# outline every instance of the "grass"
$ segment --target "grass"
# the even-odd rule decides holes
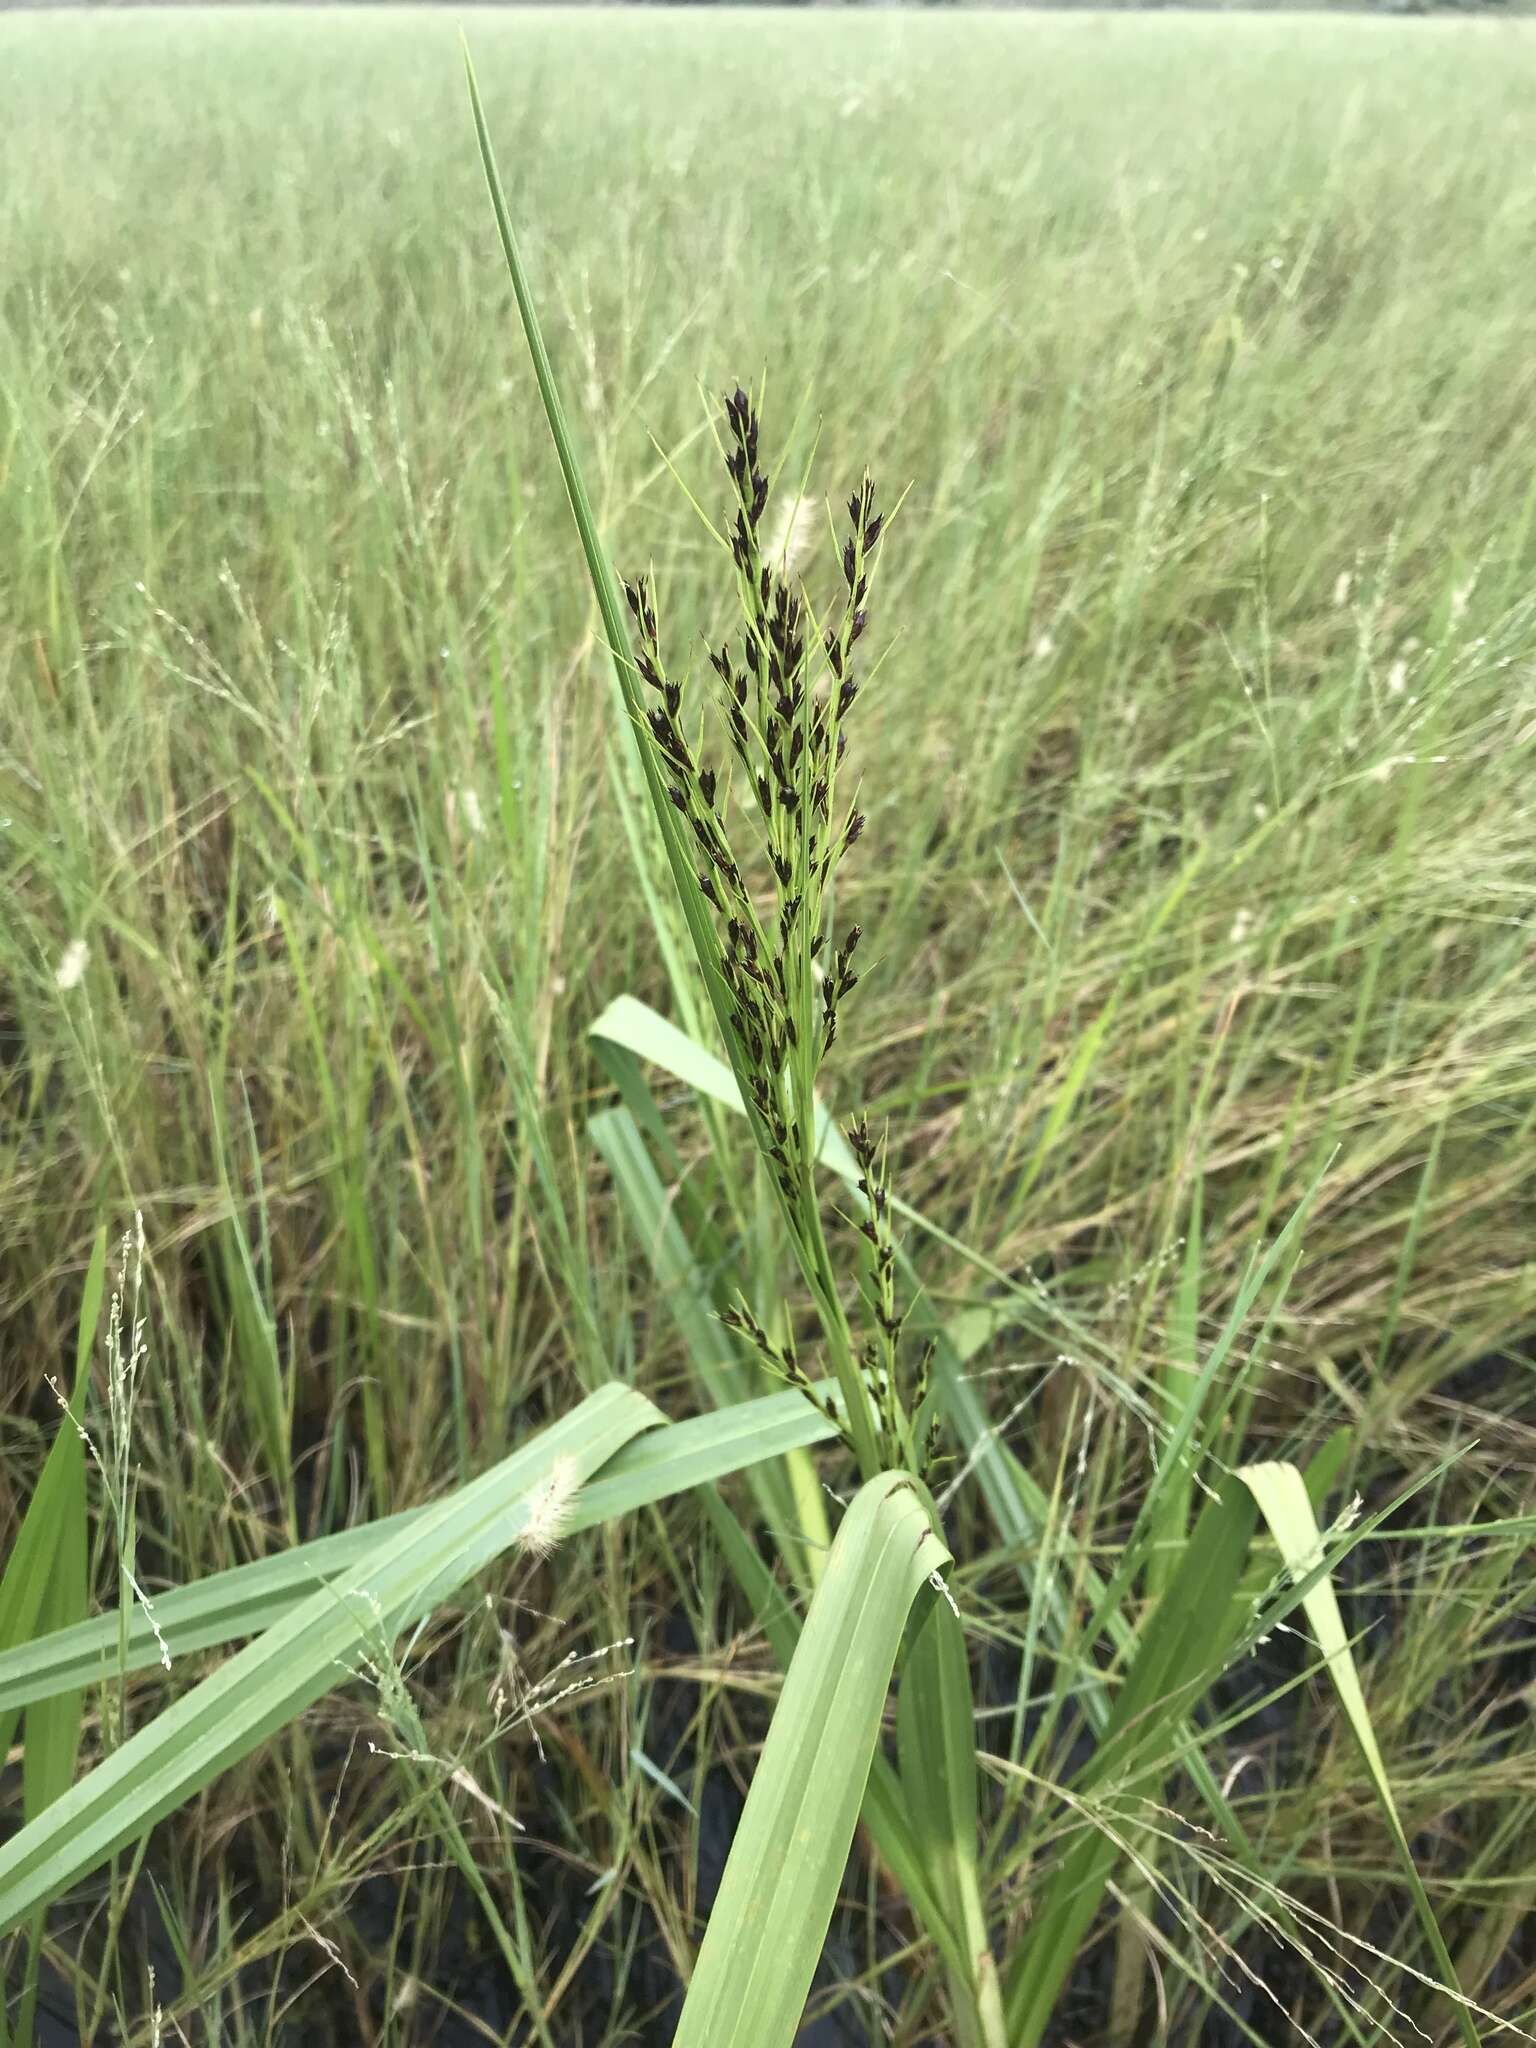
[[[1119,1844],[1045,2039],[1376,2040],[1455,2026],[1373,1769],[1293,1611],[1261,1647],[1251,1607],[1282,1575],[1264,1539],[1233,1555],[1225,1676],[1124,1736],[1114,1706],[1150,1687],[1187,1559],[1227,1558],[1165,1453],[1195,1429],[1207,1458],[1315,1461],[1340,1427],[1324,1522],[1358,1489],[1367,1509],[1332,1571],[1400,1827],[1468,1995],[1531,2025],[1529,1666],[1533,854],[1525,793],[1536,710],[1529,357],[1536,186],[1520,147],[1536,44],[1518,22],[516,13],[471,24],[486,107],[602,537],[625,574],[649,567],[671,641],[726,628],[716,554],[687,501],[719,505],[712,394],[766,368],[765,433],[834,517],[867,460],[891,502],[872,637],[886,657],[855,714],[866,834],[837,877],[832,913],[864,934],[821,1092],[881,1130],[952,1406],[946,1530],[977,1718],[982,1906],[1005,1964],[1098,1840]],[[721,1104],[590,1027],[626,992],[706,1044],[713,1029],[635,775],[488,212],[446,17],[348,12],[12,16],[0,21],[0,875],[0,1419],[7,1551],[56,1437],[100,1226],[146,1223],[147,1345],[132,1410],[131,1564],[94,1464],[87,1582],[102,1609],[130,1569],[162,1618],[178,1586],[362,1520],[434,1501],[618,1378],[676,1417],[768,1388],[714,1314],[741,1288],[764,1320],[804,1293],[742,1128]],[[403,1681],[345,1687],[259,1747],[43,1922],[42,2005],[125,2036],[247,2041],[526,2037],[530,1984],[558,2042],[667,2039],[793,1639],[851,1470],[806,1433],[782,1460],[507,1563],[409,1645]],[[906,2043],[950,2037],[944,1943],[889,1885],[902,1814],[877,1766],[810,2009]],[[106,1760],[217,1659],[131,1657],[115,1627],[81,1724],[81,1760]],[[634,1638],[555,1708],[562,1660]],[[476,1795],[368,1746],[451,1758]],[[1307,1205],[1262,1293],[1251,1261]],[[499,1680],[536,1704],[510,1723],[486,1703]],[[1208,1838],[1202,1757],[1229,1818]],[[107,1375],[84,1418],[108,1440]]]

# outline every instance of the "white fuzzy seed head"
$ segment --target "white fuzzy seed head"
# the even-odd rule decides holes
[[[533,1560],[548,1557],[566,1531],[581,1486],[574,1461],[563,1457],[557,1461],[546,1478],[529,1498],[527,1520],[518,1540],[522,1551]]]
[[[67,992],[77,987],[83,978],[89,957],[88,947],[84,939],[77,937],[70,942],[61,957],[55,973],[56,987],[61,991]]]
[[[781,564],[784,575],[793,576],[802,573],[814,554],[821,525],[820,509],[811,500],[798,496],[781,501],[766,541],[765,557],[768,561]]]

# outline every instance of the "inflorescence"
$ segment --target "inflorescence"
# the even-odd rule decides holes
[[[741,623],[708,653],[732,759],[725,775],[700,763],[700,744],[685,725],[686,682],[670,675],[663,659],[653,583],[642,575],[624,587],[635,630],[634,667],[651,694],[644,731],[670,801],[691,834],[698,888],[715,916],[722,1017],[734,1039],[734,1064],[750,1098],[754,1129],[792,1224],[815,1230],[813,1172],[819,1140],[815,1094],[816,1073],[837,1035],[840,1006],[857,986],[858,924],[834,938],[826,912],[827,891],[838,864],[864,831],[865,815],[837,789],[847,750],[845,723],[862,689],[858,650],[867,630],[873,567],[885,524],[867,474],[849,500],[841,555],[842,591],[823,622],[763,542],[763,524],[772,486],[760,459],[760,422],[751,398],[739,386],[724,404],[722,443],[732,500],[727,530]],[[862,1291],[875,1333],[857,1362],[874,1419],[902,1464],[914,1460],[894,1372],[900,1331],[883,1166],[861,1125],[851,1137],[870,1211],[860,1226],[871,1252]],[[838,1417],[797,1360],[792,1338],[775,1345],[744,1303],[724,1317],[775,1375],[802,1389],[834,1422]],[[733,786],[760,820],[762,863],[744,864],[732,847],[726,820]]]

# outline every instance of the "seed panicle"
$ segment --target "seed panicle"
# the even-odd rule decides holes
[[[866,830],[866,811],[838,794],[849,745],[845,724],[862,694],[856,654],[868,630],[873,572],[885,525],[868,471],[846,501],[848,523],[840,548],[841,594],[826,615],[818,615],[800,577],[814,523],[801,496],[765,527],[772,491],[755,400],[740,384],[723,400],[720,441],[730,496],[724,528],[736,589],[737,627],[705,648],[715,703],[739,775],[734,783],[700,758],[703,744],[684,725],[690,685],[672,674],[664,658],[653,585],[645,574],[623,585],[634,628],[633,666],[651,694],[639,735],[652,748],[666,797],[693,836],[698,890],[713,915],[721,1015],[758,1143],[817,1297],[842,1392],[841,1410],[822,1394],[796,1354],[792,1336],[775,1343],[744,1301],[722,1311],[722,1321],[748,1345],[766,1371],[805,1394],[869,1462],[873,1455],[919,1470],[919,1452],[897,1382],[903,1315],[898,1307],[884,1151],[860,1124],[852,1136],[866,1205],[859,1289],[871,1334],[856,1348],[826,1254],[814,1189],[819,1137],[816,1079],[860,978],[855,962],[863,934],[855,922],[839,935],[828,916],[828,891],[840,863]],[[739,851],[734,831],[750,813],[760,841],[750,862]]]

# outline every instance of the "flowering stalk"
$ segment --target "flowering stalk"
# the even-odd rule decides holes
[[[814,1295],[842,1399],[842,1428],[866,1477],[891,1465],[914,1466],[914,1448],[897,1384],[895,1349],[899,1328],[890,1299],[894,1258],[885,1233],[875,1247],[881,1300],[873,1342],[859,1347],[850,1328],[815,1189],[820,1124],[815,1082],[838,1029],[839,1007],[857,985],[858,925],[834,937],[825,909],[830,880],[864,829],[864,815],[837,787],[847,748],[845,722],[861,689],[855,652],[867,628],[873,567],[884,524],[867,474],[849,500],[840,599],[828,623],[818,622],[803,589],[791,584],[783,549],[772,560],[761,536],[771,488],[760,462],[760,424],[753,402],[739,386],[724,404],[723,440],[733,502],[728,531],[741,624],[708,654],[731,756],[727,775],[700,764],[700,744],[684,721],[688,690],[665,666],[652,583],[643,576],[623,586],[635,633],[634,670],[648,693],[639,739],[694,852],[698,887],[715,920],[725,1028],[753,1127],[805,1278]],[[762,887],[733,849],[728,822],[733,785],[760,821]],[[811,1382],[790,1351],[775,1349],[743,1309],[733,1322],[772,1370],[803,1388]]]

